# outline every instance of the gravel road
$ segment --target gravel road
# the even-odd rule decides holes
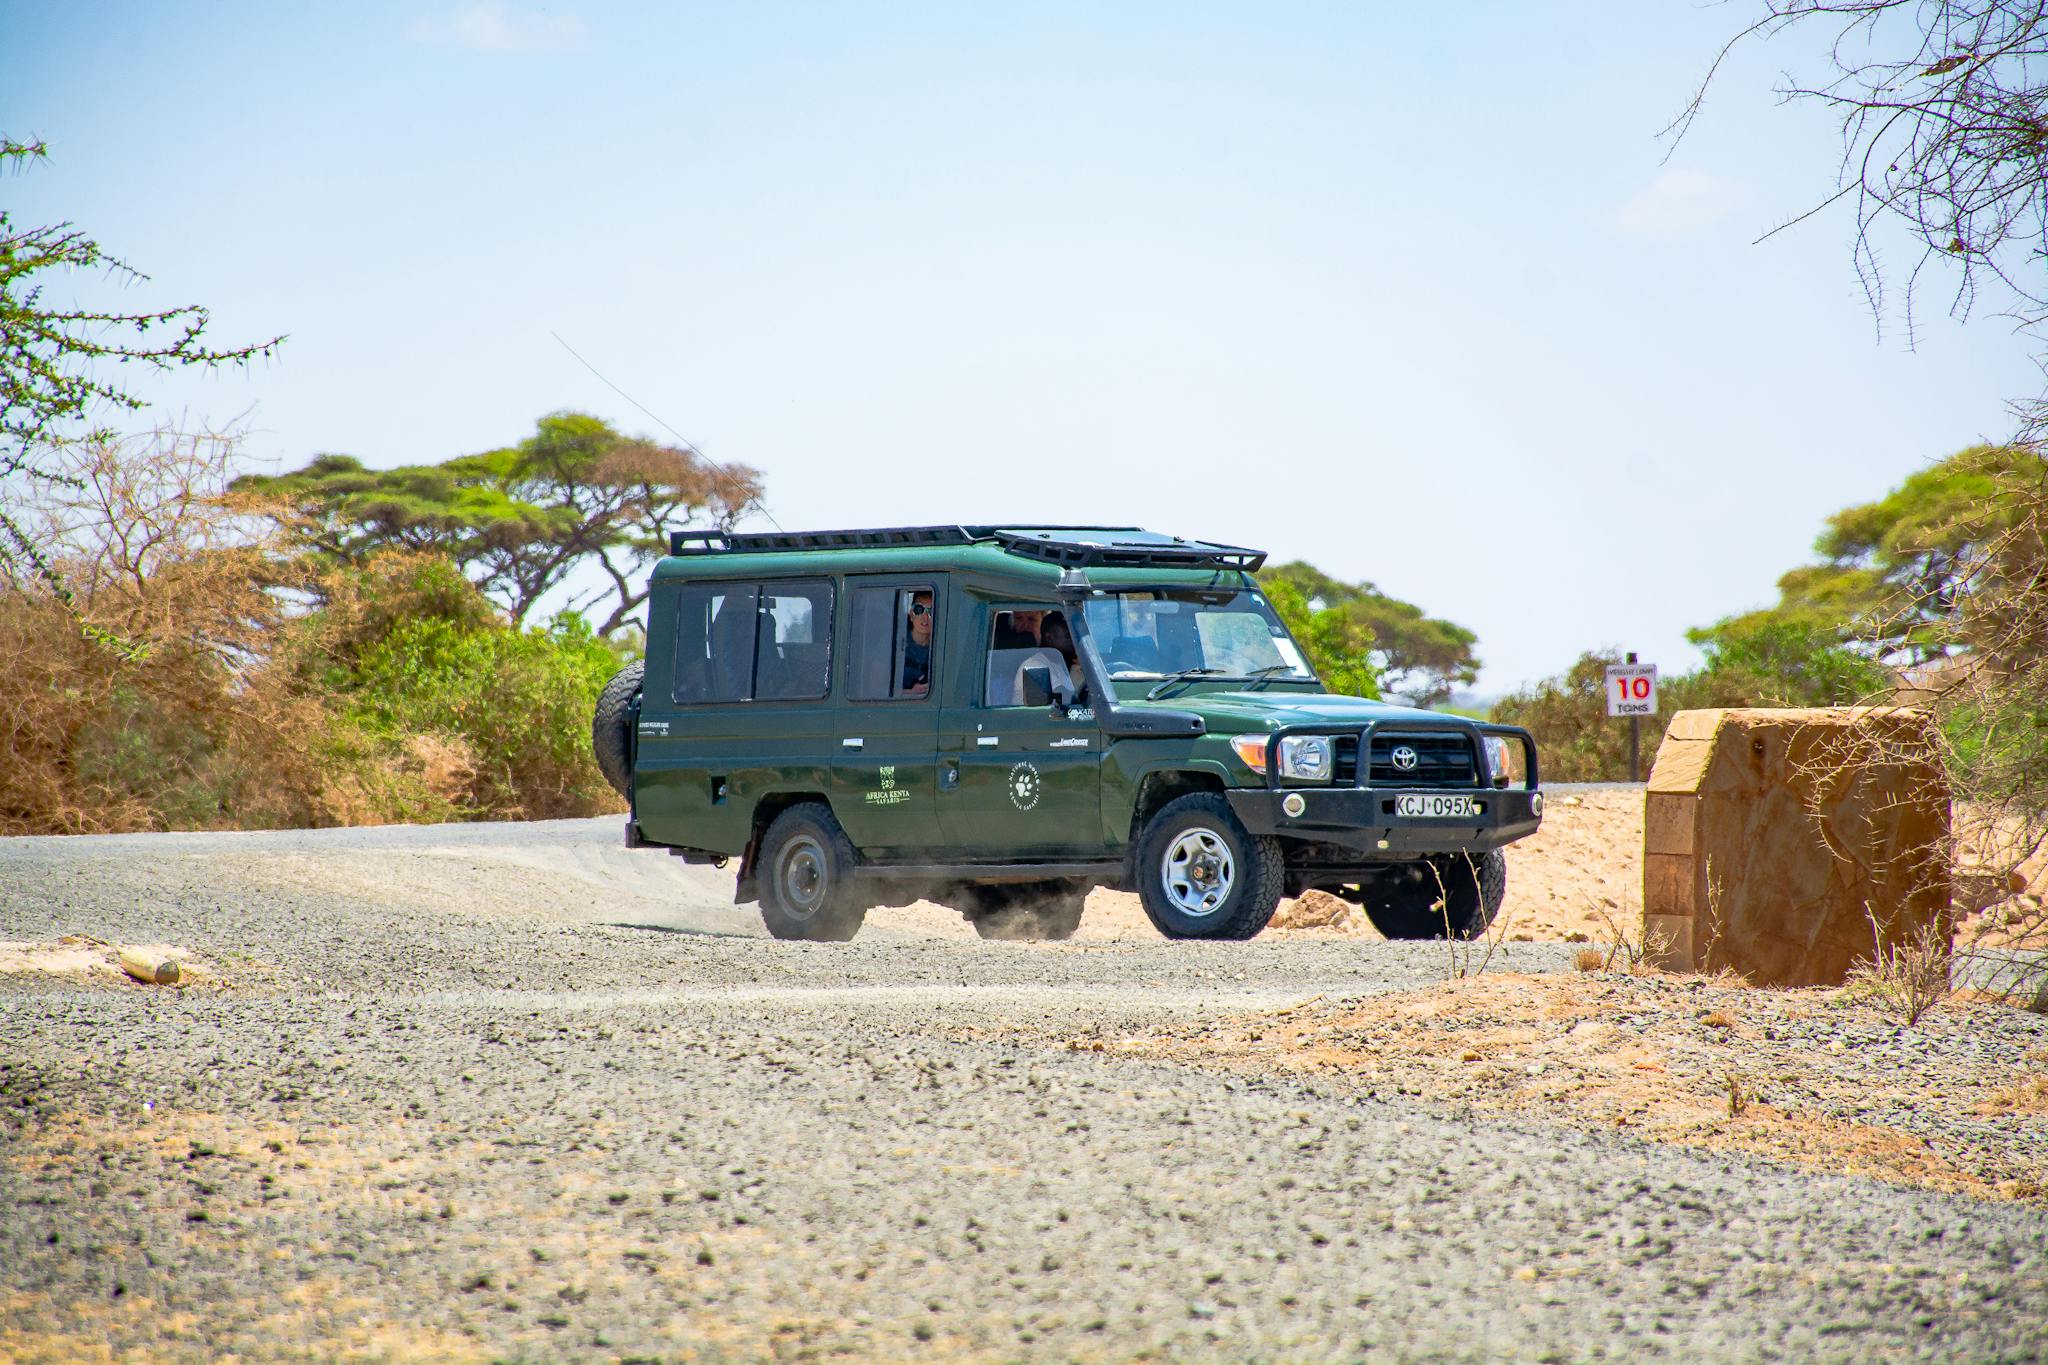
[[[913,914],[879,918],[849,946],[777,944],[730,901],[730,876],[619,848],[617,820],[518,825],[0,840],[0,939],[177,943],[223,978],[182,989],[18,975],[0,978],[0,1360],[292,1358],[451,1360],[1000,1359],[2033,1360],[2048,1355],[2048,1223],[2037,1208],[1965,1199],[1287,1080],[1232,1077],[1049,1044],[1296,1002],[1414,988],[1442,976],[1442,947],[1345,942],[987,944],[923,931]],[[1514,944],[1515,970],[1565,970],[1567,947]]]

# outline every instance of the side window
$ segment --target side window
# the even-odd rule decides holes
[[[827,579],[761,584],[759,627],[754,679],[754,697],[758,700],[813,700],[823,698],[829,690],[831,625],[833,614],[832,584]]]
[[[856,700],[920,699],[930,694],[936,646],[936,593],[932,586],[896,587],[855,587],[851,593],[851,619],[850,664],[847,696]]]
[[[1023,672],[1028,666],[1047,669],[1056,695],[1072,697],[1079,693],[1077,650],[1064,611],[1048,604],[1019,604],[993,609],[986,659],[983,696],[986,707],[1022,706]]]
[[[679,595],[676,635],[673,698],[679,704],[742,701],[751,697],[759,590],[752,584],[702,583],[684,585]]]

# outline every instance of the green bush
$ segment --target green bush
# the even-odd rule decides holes
[[[1618,652],[1586,652],[1563,675],[1540,681],[1501,699],[1493,708],[1493,720],[1527,728],[1537,741],[1542,779],[1559,782],[1626,781],[1629,777],[1629,722],[1607,715],[1605,667],[1622,661]],[[1730,670],[1708,671],[1660,679],[1659,715],[1641,718],[1641,772],[1647,774],[1673,714],[1685,709],[1761,705],[1762,682],[1750,675]]]
[[[1757,694],[1757,704],[1779,706],[1829,706],[1858,704],[1888,698],[1894,688],[1890,672],[1878,662],[1841,644],[1839,631],[1758,613],[1721,622],[1717,627],[1689,632],[1689,638],[1704,647],[1706,661],[1703,672],[1741,680],[1740,687]]]
[[[436,736],[461,746],[441,756],[447,780],[467,770],[459,805],[465,814],[490,818],[557,818],[616,809],[616,803],[589,755],[589,729],[594,699],[619,662],[580,616],[563,615],[545,627],[517,630],[495,622],[479,625],[438,615],[400,621],[382,638],[366,645],[339,692],[346,714],[393,745],[416,743],[415,736]]]

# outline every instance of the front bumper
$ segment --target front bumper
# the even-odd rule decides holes
[[[1519,789],[1432,790],[1432,794],[1470,795],[1481,809],[1473,819],[1403,817],[1394,813],[1396,790],[1352,787],[1296,787],[1285,789],[1233,789],[1225,792],[1235,814],[1251,833],[1321,842],[1361,853],[1366,859],[1391,858],[1437,853],[1489,851],[1534,833],[1541,824],[1541,792]],[[1289,797],[1301,797],[1302,814],[1290,817],[1282,804]]]
[[[1229,790],[1226,794],[1239,820],[1252,832],[1326,844],[1362,854],[1366,860],[1410,857],[1424,854],[1489,851],[1536,832],[1541,822],[1542,801],[1535,741],[1526,729],[1449,717],[1425,720],[1393,719],[1357,726],[1305,725],[1286,727],[1268,734],[1264,788]],[[1374,779],[1374,739],[1427,738],[1439,741],[1455,734],[1469,748],[1471,785],[1402,784],[1393,772]],[[1326,785],[1286,785],[1279,777],[1278,749],[1284,736],[1321,733],[1356,740],[1354,771],[1349,780]],[[1472,818],[1406,817],[1396,814],[1397,796],[1408,791],[1470,796],[1477,807]],[[1488,735],[1509,739],[1522,746],[1526,786],[1496,786],[1483,741]],[[1299,814],[1289,814],[1288,804],[1299,804]]]

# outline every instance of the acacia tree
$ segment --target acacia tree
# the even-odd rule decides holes
[[[1839,118],[1843,155],[1836,186],[1792,222],[1845,203],[1852,211],[1852,260],[1880,322],[1890,293],[1901,292],[1908,328],[1924,281],[1949,284],[1951,311],[1962,317],[1987,304],[2010,317],[2045,373],[2048,368],[2048,0],[1757,0],[1759,14],[1723,48],[1792,32],[1825,34],[1825,57],[1814,75],[1788,77],[1780,93],[1792,102],[1820,104]],[[1878,615],[1908,622],[1910,644],[1950,658],[1932,700],[1941,715],[1959,809],[1971,810],[1964,834],[2004,887],[2007,870],[2048,869],[2048,554],[2048,396],[2037,394],[2014,403],[2020,427],[1963,519],[1982,529],[1922,559],[1919,579],[1902,583]],[[2021,939],[2048,929],[2048,911],[2036,900],[2031,910],[2008,909],[2005,922]],[[1878,240],[1889,231],[1901,233],[1914,248],[1903,271],[1890,268]],[[1670,132],[1682,138],[1722,63],[1719,57]],[[2048,979],[2048,963],[2035,962],[2033,983]]]
[[[582,609],[611,598],[602,634],[621,628],[646,601],[645,567],[665,551],[667,531],[707,516],[726,525],[760,497],[760,476],[750,468],[714,465],[693,451],[624,435],[596,416],[560,411],[539,419],[534,434],[516,445],[428,465],[373,470],[351,455],[323,455],[289,474],[238,479],[236,489],[286,500],[296,508],[295,531],[304,547],[330,562],[359,564],[383,548],[403,548],[447,554],[519,624],[539,601],[586,563],[597,566],[609,583],[571,606]]]
[[[123,366],[162,371],[194,366],[242,365],[273,353],[284,337],[229,349],[214,349],[203,342],[209,311],[197,305],[136,313],[56,305],[44,296],[50,276],[89,270],[129,283],[148,279],[70,223],[20,228],[0,209],[0,572],[17,581],[25,570],[71,602],[72,594],[21,518],[36,491],[54,486],[83,491],[84,485],[55,452],[60,443],[81,437],[104,443],[111,435],[90,425],[101,412],[135,412],[147,405],[123,380]],[[0,172],[20,172],[47,157],[45,144],[0,139]]]
[[[1990,546],[2014,525],[2019,508],[2005,494],[2039,462],[2029,451],[2014,446],[1973,446],[1913,474],[1882,498],[1834,513],[1814,545],[1820,562],[1794,568],[1779,580],[1780,602],[1772,607],[1732,617],[1688,634],[1696,644],[1737,653],[1803,639],[1818,647],[1850,645],[1869,658],[1895,667],[1914,668],[1943,657],[1957,646],[1952,623]]]
[[[1786,101],[1819,104],[1838,117],[1843,151],[1836,186],[1773,233],[1841,204],[1853,214],[1852,261],[1880,323],[1895,291],[1909,331],[1920,290],[1939,279],[1951,286],[1950,310],[1964,316],[1984,301],[2011,315],[2040,348],[2048,310],[2048,142],[2048,0],[1760,0],[1758,16],[1727,42],[1667,135],[1680,140],[1701,113],[1704,97],[1730,52],[1745,42],[1796,33],[1822,34],[1825,55],[1812,72],[1788,74],[1779,92]],[[1915,248],[1903,270],[1888,269],[1879,239],[1886,226],[1901,229]],[[2044,416],[2038,401],[2027,404],[2030,427]]]
[[[1316,612],[1336,613],[1343,621],[1325,620],[1319,630],[1354,640],[1360,650],[1369,650],[1378,687],[1420,706],[1434,706],[1448,700],[1454,688],[1474,682],[1480,664],[1474,653],[1475,633],[1455,623],[1426,615],[1419,607],[1381,593],[1371,582],[1345,583],[1300,560],[1264,569],[1258,577],[1270,594],[1285,586]]]

